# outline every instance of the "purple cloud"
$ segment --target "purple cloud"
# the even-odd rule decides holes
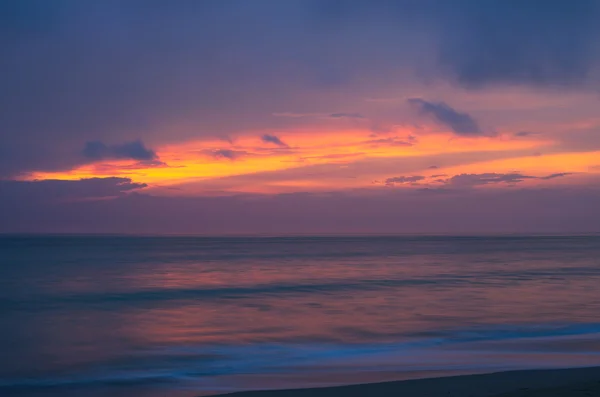
[[[216,149],[218,150],[208,151],[208,154],[218,159],[223,158],[231,160],[235,160],[248,154],[247,152],[243,151],[234,150],[228,149]]]
[[[416,175],[418,176],[401,176],[389,178],[388,177],[385,181],[385,185],[389,186],[393,186],[396,184],[400,184],[415,183],[425,179],[425,177],[424,176],[420,176]]]
[[[557,173],[542,177],[541,177],[538,179],[547,180],[571,175],[574,173]]]
[[[514,132],[514,136],[519,137],[525,137],[534,135],[538,135],[540,133],[535,132],[525,131]]]
[[[65,201],[87,199],[100,199],[114,197],[119,197],[131,192],[145,188],[147,185],[143,183],[134,183],[130,178],[109,177],[107,178],[91,178],[76,180],[52,180],[30,181],[0,180],[0,189],[3,193],[2,200],[11,200],[15,202],[31,202],[52,204],[58,201]]]
[[[430,116],[438,123],[449,127],[455,134],[465,136],[483,136],[488,135],[480,127],[477,122],[473,117],[466,113],[459,112],[443,102],[431,102],[418,98],[411,98],[406,101],[413,106],[422,114]]]
[[[137,141],[128,142],[121,144],[107,145],[100,141],[93,141],[87,142],[83,150],[83,156],[93,161],[101,161],[107,159],[130,159],[144,161],[149,161],[158,160],[158,157],[154,151],[145,147],[142,141],[136,140]]]
[[[547,180],[570,175],[572,173],[557,173],[546,176],[540,177],[525,175],[518,173],[509,173],[505,174],[499,173],[484,173],[480,174],[461,174],[453,176],[445,181],[446,184],[458,187],[469,187],[481,185],[498,184],[504,184],[513,185],[529,179],[534,179]]]
[[[281,147],[286,147],[284,148],[290,147],[278,137],[274,135],[268,134],[266,134],[261,137],[262,141],[266,143],[271,143]]]

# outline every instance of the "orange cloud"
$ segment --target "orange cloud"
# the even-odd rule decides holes
[[[226,191],[279,192],[312,190],[341,189],[371,186],[373,179],[392,177],[402,170],[392,169],[369,172],[366,160],[411,158],[416,162],[437,156],[465,153],[501,153],[503,157],[515,157],[513,152],[534,151],[554,143],[538,135],[530,139],[513,139],[511,133],[493,137],[462,138],[443,131],[422,129],[417,136],[412,128],[398,127],[392,132],[377,135],[363,128],[340,130],[322,130],[308,129],[278,132],[250,132],[230,142],[218,139],[186,142],[157,147],[156,152],[164,164],[148,164],[123,160],[84,165],[66,172],[33,173],[28,179],[76,179],[103,176],[127,177],[138,182],[166,187],[194,183],[202,183]],[[591,156],[565,155],[560,160],[551,156],[514,158],[459,165],[445,169],[425,170],[426,175],[444,173],[456,174],[470,172],[475,169],[479,172],[497,172],[512,168],[550,172],[576,171],[590,166]],[[335,177],[311,174],[310,167],[317,166],[353,164],[362,163],[360,173]],[[297,169],[294,178],[251,182],[254,175],[282,171]],[[276,145],[264,140],[265,135],[278,137],[285,145]],[[244,175],[244,183],[227,186],[227,181]],[[566,160],[570,165],[566,171],[562,165]],[[421,168],[427,168],[430,162]]]

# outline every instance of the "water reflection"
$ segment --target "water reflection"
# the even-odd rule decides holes
[[[0,388],[12,385],[110,384],[116,380],[166,382],[169,388],[189,387],[206,390],[226,384],[241,387],[265,382],[317,384],[325,372],[338,374],[327,379],[357,379],[372,371],[398,378],[429,372],[470,372],[483,368],[514,368],[600,364],[598,349],[600,294],[596,293],[600,275],[600,237],[476,238],[388,238],[209,239],[195,238],[45,238],[0,239],[0,250],[9,265],[0,268],[0,308],[2,316],[0,349],[6,354],[0,362]]]

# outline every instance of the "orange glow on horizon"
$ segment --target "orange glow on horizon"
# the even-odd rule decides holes
[[[412,130],[399,128],[392,133],[378,134],[362,129],[316,132],[312,130],[293,131],[276,135],[286,144],[278,145],[262,141],[259,133],[239,137],[232,142],[214,139],[165,145],[158,148],[157,153],[162,164],[149,164],[133,161],[109,161],[81,166],[65,172],[35,172],[27,178],[31,180],[50,179],[76,180],[86,178],[115,176],[129,178],[136,182],[165,187],[195,183],[209,183],[218,182],[219,189],[224,191],[277,192],[362,188],[372,186],[375,179],[383,179],[403,174],[402,169],[394,169],[374,175],[369,173],[354,176],[336,177],[321,177],[310,170],[310,166],[351,164],[358,161],[381,158],[409,158],[417,162],[422,158],[465,153],[507,153],[504,158],[487,161],[479,161],[432,170],[422,169],[421,175],[476,173],[512,172],[517,171],[537,175],[564,172],[586,172],[597,160],[599,152],[581,153],[561,153],[539,156],[533,155],[536,151],[551,146],[554,142],[537,136],[530,139],[511,139],[509,134],[492,137],[465,138],[435,131],[421,131],[417,136]],[[252,181],[255,174],[293,170],[301,174],[303,167],[307,169],[305,176],[295,176],[292,180]],[[245,181],[228,187],[225,182],[229,178],[245,176]]]

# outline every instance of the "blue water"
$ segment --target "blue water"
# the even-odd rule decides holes
[[[4,236],[0,238],[0,395],[45,395],[76,396],[159,395],[188,396],[257,388],[303,387],[514,369],[600,365],[600,236],[477,237],[289,237],[273,238]]]

